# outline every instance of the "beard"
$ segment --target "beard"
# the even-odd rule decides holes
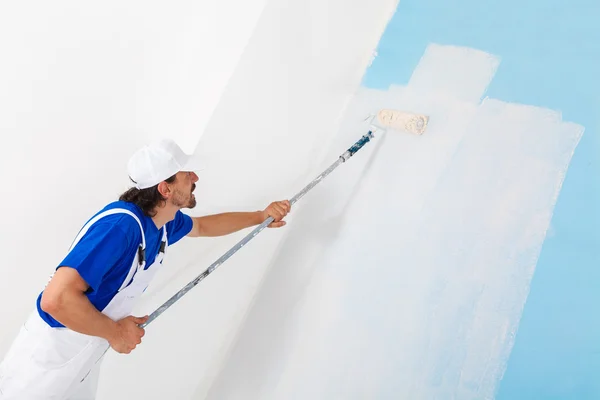
[[[193,185],[189,193],[184,192],[179,190],[175,191],[174,195],[172,199],[172,203],[176,206],[182,208],[190,208],[190,209],[195,207],[197,203],[195,197],[192,192],[195,188],[195,185]]]

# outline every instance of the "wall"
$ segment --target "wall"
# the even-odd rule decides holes
[[[168,8],[149,3],[85,5],[75,2],[3,5],[0,14],[3,54],[0,130],[12,140],[1,163],[5,216],[0,273],[0,357],[33,304],[35,297],[85,219],[127,186],[123,168],[130,152],[149,138],[167,133],[206,158],[209,164],[198,185],[199,206],[189,214],[264,207],[271,200],[292,196],[365,132],[364,116],[382,106],[420,110],[433,116],[428,134],[419,138],[392,132],[376,139],[299,202],[283,230],[267,230],[148,327],[144,345],[128,356],[106,355],[98,398],[236,398],[353,397],[390,397],[458,394],[462,398],[598,397],[596,339],[600,325],[595,309],[598,256],[598,181],[588,178],[598,167],[598,86],[593,78],[598,65],[597,6],[584,2],[520,3],[413,1],[356,2],[351,10],[342,2],[234,1],[214,3],[171,2]],[[200,273],[246,233],[223,238],[182,241],[170,254],[167,270],[161,273],[136,311],[147,314]],[[374,47],[379,53],[367,69]]]
[[[245,47],[265,4],[264,0],[207,2],[173,1],[167,6],[160,2],[137,1],[133,2],[107,1],[96,3],[60,0],[50,3],[41,1],[1,2],[0,9],[0,129],[3,140],[0,160],[2,224],[0,279],[0,358],[4,355],[20,325],[35,306],[35,300],[83,223],[106,202],[114,200],[129,184],[126,174],[127,157],[150,138],[165,135],[178,139],[187,151],[194,150]],[[134,363],[140,375],[132,389],[139,396],[173,390],[156,379],[148,380],[148,371],[158,370],[156,377],[168,377],[156,359],[142,367]],[[170,262],[173,269],[183,268],[189,255],[178,253]],[[162,346],[167,349],[174,338],[165,333],[162,343],[152,342],[145,348]],[[118,391],[109,370],[103,385]],[[196,382],[188,380],[188,384],[195,388]],[[244,202],[243,207],[255,206]]]
[[[66,3],[54,5],[53,25],[40,25],[48,10],[39,9],[39,19],[7,25],[7,34],[18,36],[36,30],[29,42],[14,45],[13,52],[42,74],[38,108],[20,107],[7,116],[7,131],[26,142],[45,140],[39,151],[46,159],[27,158],[34,169],[42,166],[50,179],[54,171],[69,172],[69,186],[47,207],[55,211],[36,235],[54,239],[41,245],[27,265],[38,265],[17,276],[23,266],[2,268],[5,299],[20,308],[14,315],[8,307],[1,309],[8,328],[1,337],[4,352],[47,278],[86,217],[125,188],[124,167],[129,153],[146,140],[166,133],[207,159],[208,168],[201,174],[197,192],[200,204],[190,214],[263,208],[272,200],[289,197],[303,186],[320,165],[313,165],[335,129],[341,111],[357,86],[396,3],[387,0],[374,7],[368,2],[357,3],[353,13],[343,15],[338,12],[343,2],[271,2],[262,14],[263,3],[206,5],[199,9],[188,3],[171,4],[167,10],[151,5],[104,4],[101,9]],[[98,398],[187,398],[195,389],[199,394],[209,386],[231,341],[279,240],[286,236],[286,230],[268,230],[206,281],[148,327],[143,346],[128,356],[108,352],[102,370]],[[149,313],[198,274],[247,232],[224,238],[182,241],[170,254],[167,264],[171,267],[160,274],[137,309],[138,314]],[[40,130],[8,125],[19,116],[33,120],[47,112],[57,119]],[[21,252],[11,250],[27,244],[31,237],[24,233],[5,248],[17,266]],[[31,203],[16,209],[10,227],[16,227],[29,209],[40,210]],[[27,68],[15,76],[27,85],[36,79]],[[56,142],[86,146],[87,152],[80,155]],[[77,125],[73,124],[72,108],[87,112]],[[4,74],[7,81],[19,71],[20,59],[16,58],[12,73]],[[49,191],[54,181],[47,180],[33,190]],[[87,168],[71,171],[65,157]],[[119,117],[107,122],[106,113],[114,108]],[[48,65],[62,75],[46,77]],[[17,94],[16,86],[4,101],[9,104]],[[89,183],[92,174],[94,186],[81,190],[83,182]],[[51,97],[66,90],[70,93],[57,100]],[[17,11],[23,20],[27,10],[23,7]],[[256,22],[258,30],[247,43]],[[55,62],[57,52],[67,55]],[[23,94],[24,102],[33,99]],[[7,277],[22,276],[18,281]]]
[[[361,89],[348,106],[335,144],[339,153],[360,125],[361,117],[384,107],[424,113],[432,117],[426,135],[417,137],[390,131],[369,150],[361,154],[309,198],[298,216],[311,222],[295,223],[270,269],[209,398],[346,398],[356,396],[370,398],[491,398],[506,366],[539,252],[566,169],[583,132],[582,126],[561,119],[560,113],[492,98],[481,100],[499,65],[498,58],[475,49],[430,44],[406,85],[392,85],[387,90]],[[337,207],[324,207],[331,200]]]
[[[598,33],[593,22],[599,9],[589,3],[516,3],[412,1],[402,1],[379,44],[377,58],[366,72],[362,88],[351,101],[327,155],[331,158],[366,128],[360,117],[380,107],[395,106],[432,115],[429,133],[421,138],[390,135],[370,146],[306,198],[261,287],[219,375],[205,397],[201,391],[196,398],[451,398],[596,398],[599,391],[596,379],[598,319],[594,310],[598,255],[598,180],[590,179],[598,163],[598,122],[593,110],[599,105],[593,70],[598,64]]]
[[[306,184],[321,166],[317,160],[334,133],[344,106],[358,86],[380,36],[396,5],[394,1],[381,1],[379,8],[366,1],[357,3],[353,13],[342,14],[336,11],[344,4],[338,1],[312,2],[273,1],[267,4],[246,49],[228,83],[195,151],[207,160],[208,168],[201,173],[197,191],[198,205],[192,214],[238,209],[258,209],[277,199],[289,198]],[[103,366],[103,380],[99,392],[102,398],[148,394],[162,399],[172,395],[183,399],[194,391],[194,398],[203,396],[217,375],[250,305],[267,267],[279,250],[279,242],[290,232],[289,227],[302,218],[295,208],[288,220],[289,226],[282,230],[266,230],[147,328],[144,350],[127,357],[120,357],[111,353]],[[184,266],[160,275],[139,309],[141,313],[151,311],[201,272],[248,232],[241,232],[230,237],[205,240],[187,241],[170,253]],[[144,372],[132,377],[125,372],[132,369]],[[128,383],[127,389],[118,389],[120,383]]]

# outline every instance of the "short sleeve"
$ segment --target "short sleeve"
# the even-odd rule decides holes
[[[192,229],[193,225],[193,221],[191,217],[185,214],[178,210],[175,215],[174,220],[168,222],[166,226],[167,230],[167,237],[169,245],[174,244],[188,234]]]
[[[59,266],[67,266],[76,269],[92,290],[97,290],[105,275],[113,268],[119,265],[126,254],[128,254],[129,244],[127,236],[121,228],[114,223],[104,222],[96,222],[67,255],[60,264]]]

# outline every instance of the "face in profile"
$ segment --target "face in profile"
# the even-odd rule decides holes
[[[196,187],[195,181],[196,183],[199,177],[193,172],[179,172],[173,185],[173,195],[170,200],[172,204],[180,208],[194,208],[197,203],[194,193],[193,193]]]

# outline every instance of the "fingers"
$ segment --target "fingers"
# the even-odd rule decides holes
[[[281,227],[287,224],[286,223],[285,221],[279,221],[277,222],[273,222],[268,226],[271,228],[276,228]]]
[[[138,343],[136,344],[132,344],[127,346],[126,348],[122,349],[121,353],[125,354],[129,354],[134,350],[136,349]]]
[[[145,334],[145,330],[142,328],[138,326],[148,320],[148,316],[140,317],[131,316],[136,325],[137,336],[136,340],[136,344],[140,344],[141,343],[141,339]]]
[[[291,203],[287,200],[282,201],[278,201],[271,203],[267,209],[267,213],[273,218],[275,222],[279,222],[289,213],[291,209]],[[275,223],[268,226],[275,227]],[[285,224],[277,224],[277,226],[281,226]]]
[[[111,347],[120,353],[127,354],[131,353],[142,341],[146,331],[138,325],[145,323],[149,319],[148,315],[141,317],[137,317],[131,315],[117,322],[119,331],[119,336],[110,340]]]
[[[285,209],[280,205],[275,203],[272,207],[272,211],[273,215],[272,215],[276,222],[277,221],[278,221],[285,217],[286,213]]]
[[[141,317],[133,317],[134,322],[138,323],[136,324],[141,324],[146,322],[148,320],[149,316],[145,315],[147,316]]]

